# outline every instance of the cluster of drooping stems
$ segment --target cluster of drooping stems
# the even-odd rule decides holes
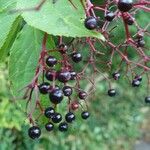
[[[148,49],[145,45],[144,36],[150,37],[150,33],[148,30],[150,24],[143,28],[138,23],[134,17],[139,10],[142,10],[148,13],[150,12],[150,2],[147,0],[140,0],[135,2],[131,0],[105,0],[104,5],[95,5],[89,0],[80,0],[82,6],[85,11],[85,20],[83,23],[87,30],[94,30],[101,33],[104,36],[105,40],[101,40],[93,37],[79,38],[75,38],[68,43],[68,44],[64,42],[64,37],[60,36],[58,38],[58,44],[56,48],[49,50],[46,46],[48,35],[45,33],[42,44],[42,49],[39,58],[38,65],[36,69],[35,75],[31,83],[26,88],[26,92],[23,98],[27,99],[27,111],[29,120],[32,126],[29,130],[29,135],[32,139],[39,138],[41,131],[37,124],[40,117],[47,117],[47,122],[45,126],[47,131],[52,131],[55,124],[59,123],[58,128],[61,131],[67,131],[68,125],[74,121],[76,117],[76,110],[81,109],[81,117],[86,120],[90,115],[88,108],[87,100],[94,91],[96,86],[98,76],[103,77],[99,80],[106,80],[108,83],[108,95],[112,97],[116,95],[116,91],[112,86],[112,80],[118,80],[123,76],[127,78],[132,86],[136,88],[139,87],[142,82],[142,78],[145,74],[147,78],[147,95],[145,98],[145,103],[150,103],[150,95],[148,95],[150,91],[150,77],[149,73],[150,69],[150,57],[148,54]],[[118,44],[118,42],[114,42],[112,33],[118,26],[111,27],[111,22],[122,21],[125,33],[124,40]],[[64,120],[61,113],[57,111],[57,107],[61,107],[60,103],[64,103],[68,99]],[[39,93],[44,96],[49,95],[49,104],[46,108],[42,105]],[[32,102],[33,92],[34,92],[36,105],[29,110],[28,108]],[[46,0],[42,0],[41,2],[34,10],[39,10]],[[130,31],[130,26],[134,26],[137,32],[133,34]],[[38,116],[33,117],[33,112],[38,109],[40,111]],[[70,4],[78,11],[78,6],[75,6],[73,2],[69,0]],[[117,60],[121,60],[117,64],[114,72],[113,66]],[[131,50],[136,58],[136,60],[129,55],[131,55]],[[85,83],[92,86],[84,89]],[[101,13],[103,17],[97,16],[97,11]],[[98,66],[103,64],[103,68]],[[107,73],[111,71],[111,75]],[[107,50],[105,52],[101,49]],[[33,10],[33,9],[26,9],[28,10]],[[60,56],[57,59],[56,56]]]

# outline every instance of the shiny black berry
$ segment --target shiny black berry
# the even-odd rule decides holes
[[[51,131],[55,128],[54,127],[53,123],[49,122],[46,124],[45,125],[45,129],[50,132]]]
[[[54,114],[55,112],[54,108],[50,107],[49,107],[45,109],[44,113],[47,118],[51,118]]]
[[[80,91],[78,95],[80,99],[86,99],[87,95],[87,93],[83,91]]]
[[[82,56],[81,53],[80,53],[75,52],[71,54],[71,56],[72,60],[76,63],[78,63],[82,60]]]
[[[119,80],[120,77],[120,73],[118,72],[113,73],[112,75],[114,79],[115,80]]]
[[[91,16],[92,17],[87,17],[84,22],[85,27],[90,30],[93,30],[97,28],[97,19],[96,18]]]
[[[58,73],[57,77],[60,82],[65,83],[70,80],[71,76],[70,72],[68,71],[62,71],[58,72]]]
[[[150,105],[150,96],[146,96],[148,97],[145,97],[145,103],[149,103]]]
[[[69,79],[71,80],[75,80],[77,75],[78,74],[74,71],[70,71],[71,78]]]
[[[113,12],[108,12],[107,14],[106,12],[105,19],[110,22],[114,19],[115,15]]]
[[[63,43],[59,45],[58,48],[59,52],[63,54],[65,54],[66,53],[68,49],[67,45],[66,45]]]
[[[64,132],[66,132],[68,129],[68,124],[65,122],[63,122],[59,124],[59,131]]]
[[[30,138],[35,139],[40,137],[41,133],[41,129],[37,126],[33,126],[28,129],[28,134]]]
[[[138,79],[133,79],[132,84],[133,87],[139,87],[141,83]]]
[[[72,123],[75,119],[75,117],[74,113],[70,112],[66,114],[65,117],[65,118],[68,123]]]
[[[129,18],[125,19],[126,24],[131,25],[135,24],[134,23],[134,18],[132,17],[127,17]]]
[[[118,7],[120,11],[127,12],[131,9],[132,9],[133,5],[133,0],[119,0],[118,3]]]
[[[57,123],[61,122],[62,119],[62,115],[59,113],[55,113],[52,118],[53,123]]]
[[[139,80],[141,83],[142,79],[142,76],[136,75],[134,79]]]
[[[40,93],[43,94],[47,94],[50,88],[50,84],[47,82],[45,82],[43,83],[38,86],[39,88]]]
[[[46,63],[49,67],[53,67],[57,62],[57,59],[55,57],[51,56],[50,56],[46,59]]]
[[[81,114],[82,119],[88,119],[90,115],[91,114],[87,111],[83,111]]]
[[[144,47],[145,45],[145,41],[142,39],[141,39],[137,41],[137,47]]]
[[[116,90],[114,89],[109,89],[108,91],[108,95],[111,97],[115,96],[116,94]]]
[[[54,89],[50,92],[49,97],[51,102],[55,104],[59,104],[63,99],[63,94],[62,90],[55,88],[57,89]]]
[[[65,96],[71,96],[72,92],[72,88],[69,86],[64,86],[62,90]]]
[[[56,71],[47,71],[45,75],[46,79],[50,81],[52,81],[58,78],[57,77]]]

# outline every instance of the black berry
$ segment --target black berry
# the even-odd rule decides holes
[[[137,47],[144,47],[145,45],[145,41],[142,39],[141,39],[137,41]]]
[[[149,103],[150,105],[150,96],[146,96],[148,97],[145,97],[145,103]]]
[[[80,99],[86,99],[87,95],[87,93],[83,91],[80,91],[78,95]]]
[[[84,22],[85,27],[90,30],[93,30],[97,28],[97,19],[96,18],[91,16],[92,17],[87,17]]]
[[[58,71],[58,76],[57,76],[59,81],[65,83],[70,80],[71,76],[70,72],[68,71],[60,71],[59,73]]]
[[[72,88],[69,86],[64,86],[62,90],[65,96],[71,96],[72,92]]]
[[[133,5],[133,0],[119,0],[118,3],[118,7],[120,11],[127,12],[131,9],[132,9]]]
[[[43,94],[47,94],[50,88],[50,84],[47,82],[45,82],[43,83],[38,86],[39,88],[40,93]]]
[[[59,113],[55,113],[52,118],[52,121],[55,123],[59,123],[62,119],[62,115]]]
[[[89,118],[90,114],[88,111],[83,111],[81,114],[82,119],[86,119]]]
[[[114,79],[115,80],[119,80],[120,77],[120,73],[118,72],[113,73],[112,75]]]
[[[69,79],[71,80],[75,80],[75,79],[77,75],[78,74],[74,71],[70,71],[71,78]]]
[[[49,122],[45,125],[45,129],[50,132],[51,131],[55,128],[54,127],[53,123]]]
[[[129,25],[133,25],[134,23],[134,18],[132,17],[127,17],[129,18],[125,19],[125,22]]]
[[[57,59],[55,57],[51,56],[50,56],[46,59],[46,63],[49,67],[53,67],[57,62]]]
[[[141,83],[142,79],[142,76],[136,75],[134,79],[136,79],[140,81]]]
[[[60,53],[65,54],[66,53],[68,49],[67,45],[66,45],[63,43],[59,45],[58,48]]]
[[[46,79],[50,81],[54,81],[53,80],[57,79],[56,71],[47,71],[45,75]]]
[[[55,88],[57,89],[54,89],[50,92],[49,97],[51,102],[55,104],[56,104],[60,103],[63,99],[63,94],[62,90]]]
[[[109,89],[108,91],[108,95],[111,97],[115,96],[116,94],[116,90],[114,89]]]
[[[141,83],[138,79],[133,79],[132,84],[133,87],[139,87]]]
[[[59,131],[64,132],[66,132],[68,129],[68,124],[65,122],[63,122],[59,124]]]
[[[71,54],[71,56],[72,60],[76,63],[80,62],[82,59],[82,55],[79,53],[75,52]]]
[[[111,22],[114,18],[115,16],[116,15],[112,12],[108,12],[107,14],[106,12],[105,18],[106,20]]]
[[[66,121],[69,123],[73,122],[75,120],[75,116],[74,113],[70,112],[66,114],[65,117]]]
[[[37,126],[33,126],[28,129],[28,134],[30,138],[35,139],[40,137],[41,133],[41,129]]]
[[[46,108],[44,113],[47,118],[51,118],[54,114],[55,112],[54,108],[50,107],[49,107],[47,108]]]

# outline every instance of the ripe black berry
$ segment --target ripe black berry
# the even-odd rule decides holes
[[[55,88],[57,89],[54,89],[50,92],[49,97],[51,102],[55,104],[56,104],[60,103],[63,99],[63,94],[62,90]]]
[[[45,75],[46,79],[50,81],[54,81],[53,80],[57,79],[56,71],[47,71]]]
[[[40,137],[41,133],[41,129],[37,126],[33,126],[28,129],[28,134],[30,138],[35,139]]]
[[[78,95],[80,99],[86,99],[87,95],[87,93],[83,91],[80,91]]]
[[[112,75],[115,80],[118,80],[120,77],[120,73],[116,72],[112,74]]]
[[[50,107],[49,107],[47,108],[46,108],[44,113],[47,118],[51,118],[54,114],[55,112],[54,108]]]
[[[133,87],[139,87],[141,83],[138,79],[133,79],[132,84]]]
[[[111,22],[114,18],[115,16],[116,15],[112,12],[108,12],[107,14],[106,12],[105,18],[106,20]]]
[[[65,83],[70,80],[71,76],[70,72],[68,71],[60,71],[59,73],[58,71],[58,76],[57,76],[59,81]]]
[[[125,22],[129,25],[133,25],[134,21],[134,18],[132,17],[127,17],[129,18],[125,19]]]
[[[75,52],[71,54],[71,56],[72,60],[76,63],[80,62],[82,59],[82,55],[79,53]]]
[[[43,94],[47,94],[50,88],[50,84],[47,82],[45,82],[43,83],[38,86],[39,88],[40,93]]]
[[[52,118],[52,121],[55,123],[59,123],[62,119],[62,115],[59,113],[55,113]]]
[[[133,0],[119,0],[118,3],[118,7],[120,11],[127,12],[131,9],[132,9],[133,5]]]
[[[66,53],[68,49],[67,45],[66,45],[63,43],[59,45],[58,48],[60,53],[65,54]]]
[[[88,111],[84,111],[81,113],[81,117],[84,119],[85,119],[89,118],[90,114]]]
[[[75,80],[75,79],[77,75],[77,73],[73,71],[70,71],[71,78],[69,79],[71,80]]]
[[[108,95],[111,97],[115,96],[116,94],[116,93],[115,89],[109,89],[108,91]]]
[[[141,39],[137,41],[137,47],[144,47],[145,43],[146,42],[142,39]]]
[[[141,83],[142,79],[142,76],[136,75],[134,79],[136,79],[140,81]]]
[[[51,131],[55,128],[54,127],[53,123],[49,122],[45,125],[45,129],[50,132]]]
[[[75,116],[74,113],[70,112],[66,114],[65,117],[66,121],[69,123],[73,122],[75,120]]]
[[[64,86],[62,90],[65,96],[71,96],[72,92],[72,88],[69,86]]]
[[[51,56],[50,56],[46,59],[46,63],[49,67],[53,67],[57,62],[57,59],[55,57]]]
[[[92,17],[87,17],[84,22],[85,27],[90,30],[93,30],[97,28],[97,19],[96,18],[91,16]]]
[[[63,122],[59,124],[59,131],[64,132],[66,132],[68,129],[68,124],[65,122]]]
[[[148,97],[145,97],[145,103],[149,103],[150,105],[150,96],[146,96]]]

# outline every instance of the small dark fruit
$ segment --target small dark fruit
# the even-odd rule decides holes
[[[75,52],[71,54],[71,56],[72,60],[76,63],[80,62],[82,59],[82,55],[79,53]]]
[[[107,14],[106,12],[105,19],[110,22],[114,19],[115,15],[113,12],[108,12]]]
[[[85,27],[90,30],[93,30],[97,28],[97,19],[95,17],[89,16],[91,17],[87,17],[84,22]]]
[[[119,80],[120,77],[120,73],[118,72],[113,73],[112,75],[114,79],[115,80]]]
[[[47,118],[51,118],[54,114],[55,112],[54,108],[50,107],[49,107],[45,109],[44,114]]]
[[[145,45],[145,41],[142,39],[141,39],[137,41],[137,47],[144,47]]]
[[[91,114],[87,111],[83,111],[81,114],[82,119],[88,119],[90,115]]]
[[[78,95],[80,99],[86,99],[87,95],[88,94],[84,91],[80,91]]]
[[[109,89],[108,91],[108,95],[111,97],[115,96],[116,94],[116,90],[114,89]]]
[[[70,71],[71,78],[69,79],[71,80],[75,80],[77,75],[78,74],[74,71]]]
[[[50,88],[50,84],[47,82],[45,82],[43,83],[38,86],[39,88],[40,93],[43,94],[47,94],[48,93]]]
[[[118,2],[118,6],[119,10],[123,12],[127,12],[132,9],[133,5],[133,0],[119,0]]]
[[[65,96],[71,96],[72,92],[72,88],[69,86],[64,86],[62,90]]]
[[[67,45],[66,45],[63,43],[59,45],[58,48],[60,53],[65,54],[66,53],[68,49]]]
[[[49,122],[46,124],[45,125],[45,129],[50,132],[51,131],[55,128],[54,127],[53,123]]]
[[[150,96],[146,96],[148,97],[145,97],[145,103],[149,103],[150,105]]]
[[[134,18],[132,17],[127,17],[129,18],[125,19],[126,24],[131,25],[135,24],[134,23]]]
[[[47,71],[45,75],[46,79],[50,81],[56,80],[57,78],[57,76],[56,71]]]
[[[35,139],[40,137],[41,133],[41,129],[37,126],[33,126],[28,129],[28,134],[30,138]]]
[[[59,124],[59,131],[64,132],[66,132],[68,129],[68,124],[65,122],[63,122]]]
[[[49,97],[51,102],[55,104],[59,104],[63,99],[63,94],[62,90],[55,88],[57,89],[54,89],[50,92]]]
[[[133,87],[139,87],[141,83],[138,79],[133,79],[132,84]]]
[[[59,81],[63,83],[65,83],[70,80],[71,76],[71,75],[69,71],[60,71],[59,73],[58,71],[58,76],[57,76]]]
[[[50,56],[46,59],[46,63],[49,67],[53,67],[57,62],[57,59],[55,57],[51,56]]]
[[[70,112],[66,114],[65,117],[65,118],[68,123],[72,123],[75,119],[75,117],[74,113]]]
[[[136,75],[134,79],[136,79],[140,81],[141,83],[142,79],[142,76],[140,75],[141,76],[137,75]]]
[[[62,119],[62,115],[59,113],[55,113],[52,118],[53,123],[57,123],[61,122]]]

